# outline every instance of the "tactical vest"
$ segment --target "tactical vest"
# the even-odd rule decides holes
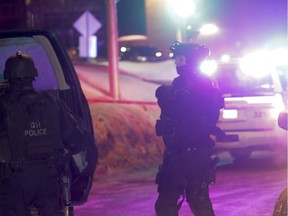
[[[218,102],[213,98],[214,92],[218,92],[213,88],[212,84],[205,80],[199,80],[198,82],[194,82],[192,86],[183,86],[182,83],[174,83],[170,86],[160,86],[156,91],[156,96],[158,100],[158,104],[161,110],[160,120],[157,121],[156,126],[156,134],[163,137],[167,145],[172,146],[174,145],[186,147],[197,147],[198,140],[207,140],[210,146],[210,135],[214,127],[216,127],[216,122],[218,118],[219,109]]]
[[[9,140],[12,158],[18,158],[22,157],[27,160],[39,160],[47,158],[49,156],[54,154],[56,150],[62,147],[62,143],[59,120],[59,109],[56,102],[51,99],[48,95],[39,93],[31,90],[27,92],[22,92],[7,96],[1,100],[1,104],[4,109],[4,119]]]

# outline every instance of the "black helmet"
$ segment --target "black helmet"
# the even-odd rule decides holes
[[[7,60],[5,64],[4,77],[5,80],[19,78],[35,78],[38,74],[37,69],[36,69],[33,61],[32,58],[25,54],[21,54],[21,52],[19,51],[15,54],[17,55],[10,56]]]
[[[196,60],[198,62],[203,60],[210,55],[210,51],[209,48],[203,45],[199,45],[195,43],[190,43],[184,44],[179,42],[175,42],[170,48],[170,49],[174,56],[179,55],[183,55],[188,60],[187,63],[191,62],[195,63]]]

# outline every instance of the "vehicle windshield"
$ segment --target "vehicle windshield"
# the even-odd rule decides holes
[[[247,75],[242,72],[239,67],[228,65],[221,65],[218,69],[218,71],[214,74],[213,78],[217,80],[220,89],[224,96],[253,96],[266,95],[270,95],[274,94],[274,87],[271,74],[261,77],[256,78],[252,76]]]
[[[8,57],[15,55],[17,51],[19,51],[24,54],[28,54],[34,61],[36,67],[38,71],[38,75],[35,79],[34,86],[37,90],[55,90],[59,89],[56,77],[48,57],[43,47],[35,38],[29,37],[23,37],[19,38],[10,38],[0,39],[0,56],[1,54],[0,63],[0,82],[6,82],[3,78],[3,74],[5,66],[5,63]]]

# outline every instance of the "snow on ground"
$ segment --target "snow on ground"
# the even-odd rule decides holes
[[[159,115],[159,111],[157,106],[133,104],[96,103],[90,105],[95,135],[95,141],[99,150],[99,154],[100,158],[97,170],[98,173],[110,174],[123,170],[140,169],[145,168],[159,164],[163,153],[163,147],[162,140],[155,135],[154,127],[156,119]]]
[[[172,78],[176,76],[173,70],[167,71],[170,67],[175,68],[173,64],[171,66],[171,61],[160,62],[156,63],[146,63],[124,62],[120,61],[119,64],[119,80],[120,96],[122,100],[141,101],[152,101],[156,102],[155,94],[155,90],[163,83],[171,82]],[[107,66],[108,62],[101,62],[93,61],[93,62],[82,64],[75,64],[76,71],[80,80],[82,88],[85,94],[87,99],[95,99],[103,98],[105,93],[107,98],[110,90],[109,87],[109,75]]]
[[[175,64],[173,60],[165,60],[167,61],[153,62],[139,62],[123,61],[119,61],[119,69],[123,70],[131,75],[135,75],[144,79],[151,81],[170,81],[177,76],[177,73],[175,68]],[[99,65],[108,65],[108,61],[92,61],[92,63]]]
[[[109,96],[109,77],[107,71],[107,67],[100,67],[108,63],[102,62],[92,62],[85,64],[75,62],[75,67],[84,93],[89,102],[93,122],[96,144],[99,150],[100,160],[97,169],[98,173],[110,174],[125,169],[141,169],[160,164],[164,148],[161,138],[156,136],[154,127],[157,119],[160,114],[160,108],[156,105],[155,90],[160,84],[155,82],[156,80],[167,81],[173,77],[165,77],[158,71],[158,75],[156,71],[159,67],[163,69],[171,67],[176,68],[171,62],[147,63],[119,62],[120,70],[119,80],[121,99],[131,101],[133,103],[110,102],[97,101],[97,99],[111,99]],[[151,74],[144,76],[144,70]],[[132,101],[143,102],[138,104]],[[147,103],[144,102],[153,102],[155,103]],[[158,76],[159,74],[163,77]]]

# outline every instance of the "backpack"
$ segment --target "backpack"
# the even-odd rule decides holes
[[[12,94],[8,94],[1,99],[1,105],[4,115],[3,117],[7,132],[11,151],[12,158],[24,158],[27,160],[33,160],[46,159],[48,156],[53,155],[56,150],[62,147],[62,141],[60,133],[59,114],[59,109],[56,102],[54,102],[50,96],[36,92],[36,91],[31,90]]]

